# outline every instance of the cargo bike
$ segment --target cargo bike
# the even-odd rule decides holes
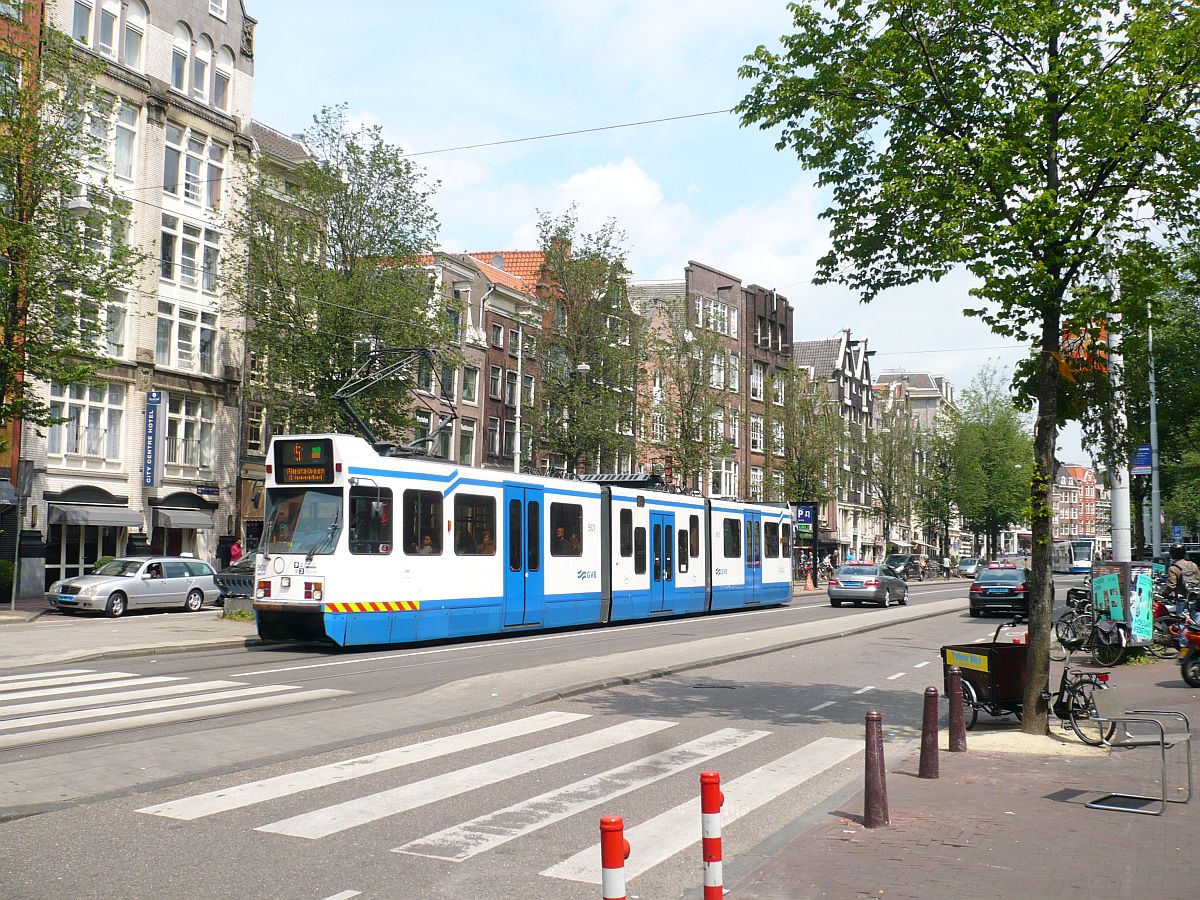
[[[975,728],[980,710],[994,717],[1014,715],[1019,723],[1022,717],[1028,647],[1027,643],[1001,643],[998,637],[1004,628],[1027,624],[1028,619],[1018,618],[998,625],[991,642],[947,645],[941,647],[945,692],[949,696],[949,667],[956,666],[960,669],[965,728]],[[1097,723],[1093,693],[1107,688],[1108,672],[1094,673],[1064,667],[1056,695],[1045,694],[1054,714],[1086,744],[1099,745],[1111,736],[1114,726],[1110,723]]]

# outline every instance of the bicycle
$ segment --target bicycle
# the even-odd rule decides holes
[[[1054,631],[1051,639],[1050,658],[1058,662],[1065,661],[1073,650],[1082,645],[1083,641],[1079,634],[1086,635],[1090,629],[1092,615],[1090,597],[1085,591],[1073,588],[1067,591],[1067,604],[1069,608],[1054,622]]]
[[[1116,725],[1107,720],[1098,720],[1094,697],[1094,691],[1106,689],[1109,673],[1088,673],[1064,667],[1058,692],[1051,701],[1051,709],[1059,719],[1067,723],[1083,743],[1093,746],[1099,746],[1111,739]]]
[[[1128,645],[1128,632],[1124,624],[1106,619],[1095,619],[1091,612],[1079,611],[1069,618],[1065,614],[1055,624],[1055,639],[1066,654],[1064,659],[1069,659],[1071,653],[1081,650],[1089,650],[1096,665],[1111,667],[1119,663]],[[1056,656],[1052,642],[1051,655]]]

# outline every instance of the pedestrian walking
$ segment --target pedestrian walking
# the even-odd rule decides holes
[[[232,565],[237,563],[243,558],[244,554],[240,536],[234,542],[230,548],[230,564]]]

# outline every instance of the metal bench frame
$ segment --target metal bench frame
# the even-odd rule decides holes
[[[1184,713],[1173,710],[1125,710],[1118,691],[1111,688],[1093,693],[1096,710],[1095,718],[1104,732],[1103,723],[1110,723],[1117,726],[1111,737],[1102,743],[1111,748],[1154,746],[1161,748],[1161,797],[1123,793],[1111,793],[1087,803],[1086,807],[1147,815],[1161,816],[1169,803],[1186,803],[1190,801],[1193,789],[1190,722]],[[1182,798],[1168,797],[1167,782],[1167,749],[1179,743],[1185,753],[1187,772],[1187,794]],[[1126,804],[1112,802],[1117,800],[1134,801],[1146,801],[1155,804],[1154,808],[1133,808]],[[1163,719],[1182,720],[1184,730],[1180,732],[1168,731]],[[1152,726],[1150,731],[1130,732],[1128,728],[1129,723]]]

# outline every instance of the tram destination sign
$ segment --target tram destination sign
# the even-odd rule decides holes
[[[275,480],[277,484],[331,484],[334,480],[334,466],[331,439],[326,438],[277,441],[275,445]]]

